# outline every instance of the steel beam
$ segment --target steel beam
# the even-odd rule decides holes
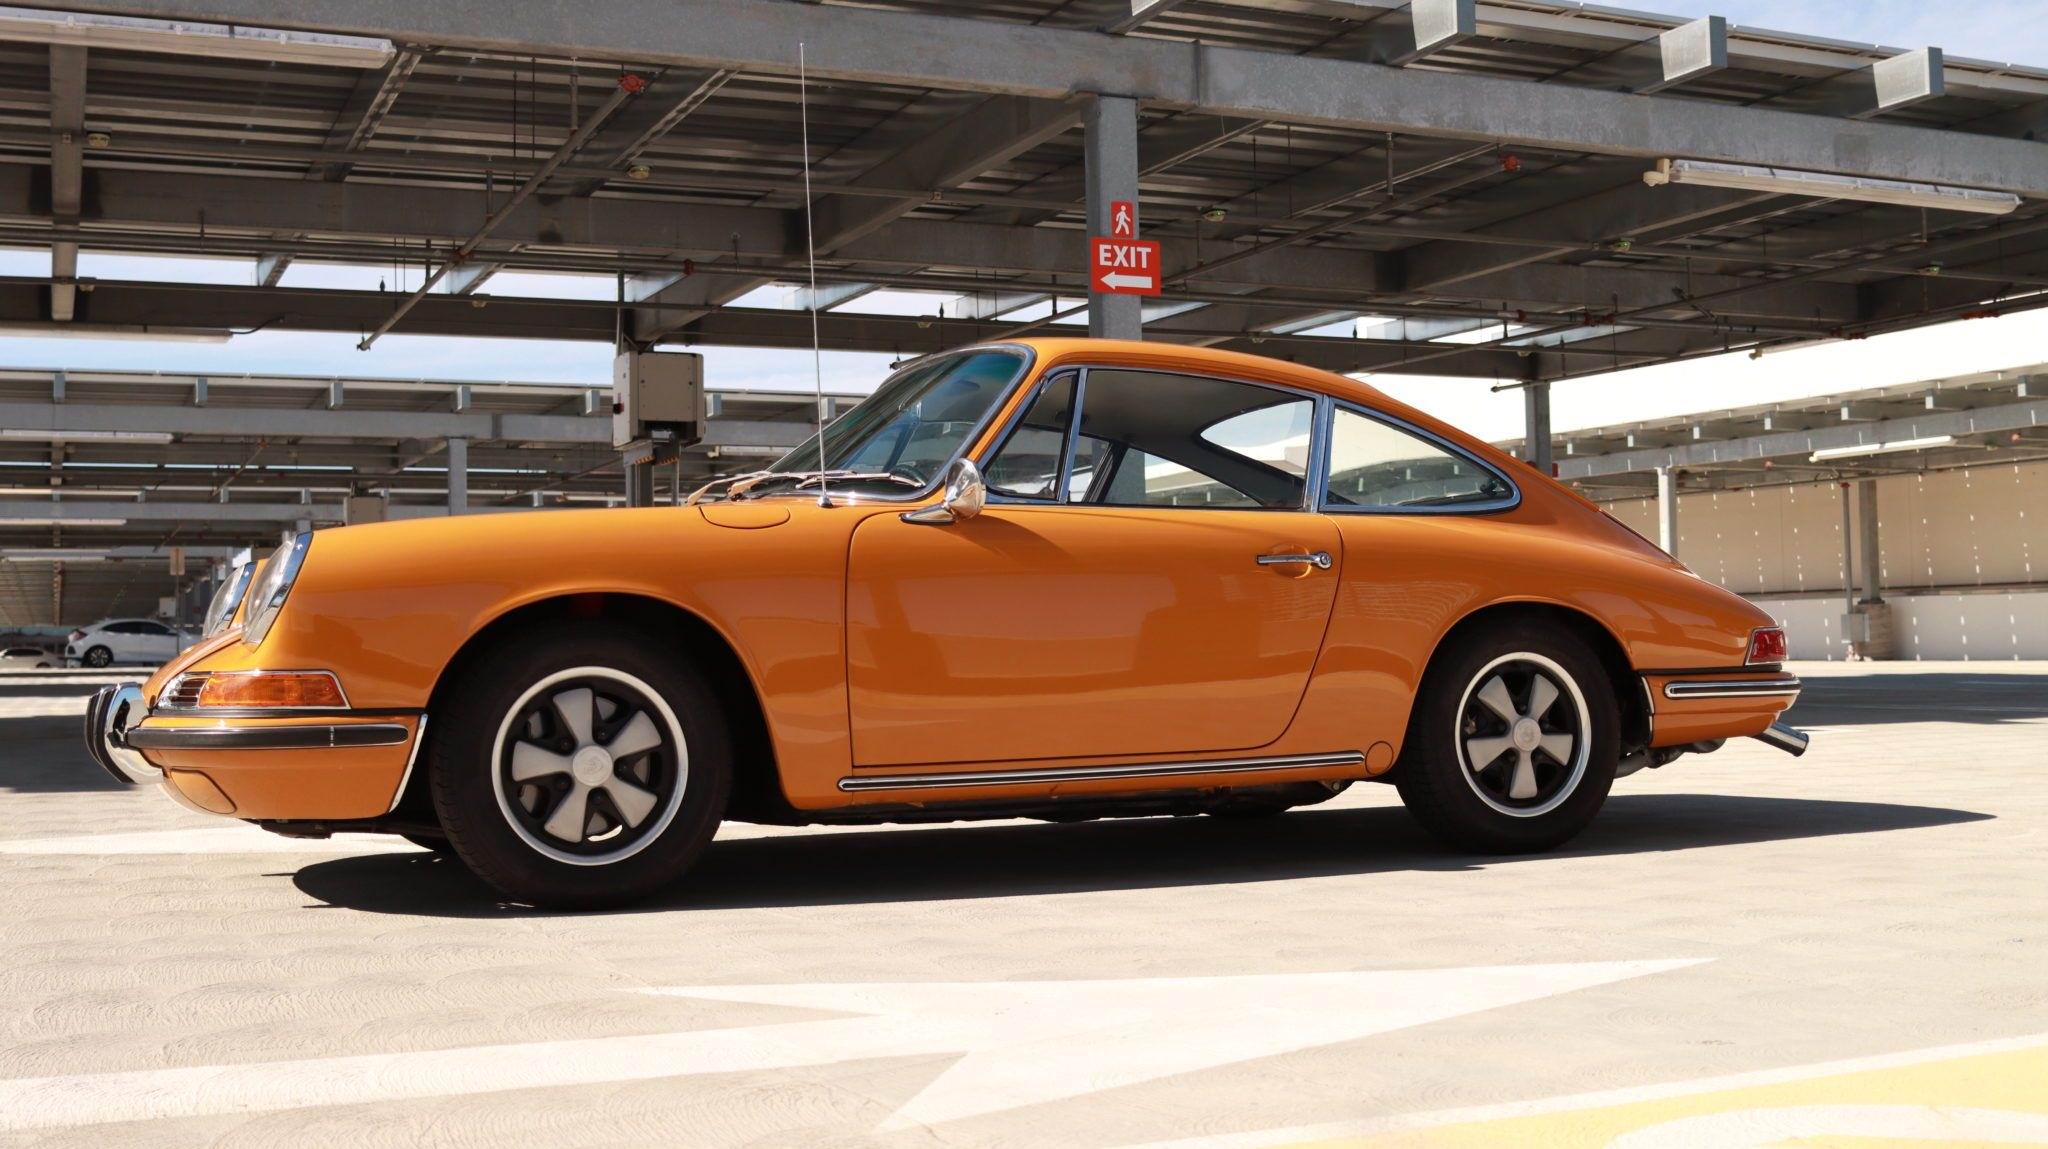
[[[568,8],[549,0],[507,0],[482,21],[469,6],[389,0],[296,0],[285,10],[274,0],[27,0],[30,6],[206,22],[299,27],[381,37],[403,42],[795,74],[798,43],[807,44],[815,78],[1056,99],[1106,86],[1149,103],[1232,116],[1545,146],[1567,151],[1652,158],[1671,155],[1986,188],[2033,196],[2048,194],[2048,171],[2040,144],[1901,125],[1792,114],[1776,109],[1650,98],[1594,89],[1554,87],[1531,99],[1526,81],[1281,55],[1263,51],[852,6],[792,4],[777,0],[693,0],[680,20],[674,0],[620,0]]]
[[[50,209],[52,218],[60,224],[76,224],[81,216],[85,138],[85,98],[88,52],[83,46],[54,44],[48,49],[51,132]],[[49,318],[57,322],[70,322],[76,315],[77,287],[71,282],[77,275],[79,247],[74,241],[52,244]]]
[[[1737,439],[1691,443],[1676,447],[1643,449],[1567,459],[1560,464],[1560,477],[1567,480],[1656,471],[1660,468],[1699,469],[1810,454],[1822,449],[1879,444],[1947,435],[1961,439],[1968,436],[2006,433],[2048,425],[2048,399],[1872,422],[1833,425],[1818,429],[1785,431]]]

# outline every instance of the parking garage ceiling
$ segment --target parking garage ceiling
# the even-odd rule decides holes
[[[1397,5],[1351,0],[1004,0],[852,4],[759,0],[618,0],[598,6],[519,0],[488,6],[323,0],[130,0],[28,6],[146,19],[312,30],[295,38],[51,22],[21,8],[0,21],[0,242],[246,257],[250,284],[209,290],[134,282],[0,281],[0,321],[23,324],[410,332],[807,347],[806,315],[736,302],[804,265],[796,48],[808,51],[819,270],[826,303],[882,286],[945,292],[928,317],[826,312],[826,346],[906,355],[1017,331],[1019,305],[1083,292],[1081,109],[1093,91],[1139,96],[1143,230],[1165,245],[1166,287],[1146,336],[1250,349],[1330,367],[1535,379],[1793,340],[1847,337],[2030,305],[2048,273],[2048,148],[2031,140],[2048,98],[2048,72],[1560,3]],[[1643,172],[1673,156],[2015,193],[2019,210],[1997,216],[1746,189],[1644,184]],[[398,317],[393,293],[292,288],[277,281],[295,259],[440,267],[465,251],[436,293]],[[617,274],[625,303],[472,295],[505,268]],[[1327,323],[1360,314],[1401,320],[1331,336]]]

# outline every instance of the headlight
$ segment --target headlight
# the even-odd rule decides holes
[[[308,532],[299,534],[271,555],[254,577],[248,596],[248,605],[245,617],[243,642],[253,645],[262,642],[279,613],[297,577],[310,545],[312,534]]]
[[[204,618],[203,635],[210,637],[226,627],[233,617],[236,609],[244,598],[256,568],[251,552],[244,549],[234,557],[227,574],[209,603]]]

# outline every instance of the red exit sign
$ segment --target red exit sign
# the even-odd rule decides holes
[[[1091,290],[1105,294],[1157,295],[1161,293],[1160,244],[1154,241],[1094,237],[1089,240]]]

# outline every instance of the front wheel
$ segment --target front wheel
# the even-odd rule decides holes
[[[515,899],[550,908],[583,909],[617,905],[647,897],[677,881],[711,839],[724,813],[730,787],[731,757],[726,724],[713,692],[692,668],[618,629],[559,623],[507,642],[470,664],[472,677],[450,700],[427,751],[434,805],[454,851],[477,874]]]
[[[1619,717],[1614,688],[1599,660],[1581,639],[1564,628],[1532,621],[1473,631],[1451,641],[1433,661],[1416,702],[1396,781],[1405,805],[1426,830],[1455,846],[1485,853],[1535,852],[1559,846],[1582,830],[1598,812],[1612,784],[1619,748]]]

